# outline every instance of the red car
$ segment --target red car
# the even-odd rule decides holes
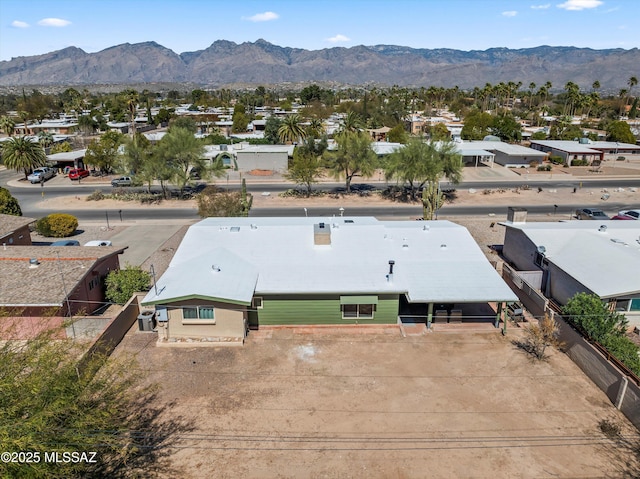
[[[76,169],[71,169],[68,174],[69,179],[72,180],[77,180],[90,176],[90,172],[88,170],[81,168],[74,168]]]

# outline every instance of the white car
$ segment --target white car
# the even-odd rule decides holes
[[[32,184],[41,183],[57,175],[55,169],[47,167],[40,167],[33,170],[33,171],[27,178]]]
[[[112,246],[112,242],[108,240],[92,240],[84,244],[84,246]]]
[[[621,211],[617,214],[620,216],[626,217],[628,219],[639,220],[640,218],[640,210],[623,210],[625,211]]]

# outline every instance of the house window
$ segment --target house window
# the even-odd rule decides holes
[[[376,309],[376,305],[372,304],[342,304],[342,319],[374,319],[374,313]]]
[[[182,310],[183,320],[183,324],[191,324],[195,323],[200,324],[204,323],[209,324],[215,324],[214,309],[212,306],[201,306],[199,307],[183,307]]]
[[[342,319],[373,319],[377,308],[378,298],[377,296],[342,296],[340,299],[342,315]]]
[[[253,298],[252,303],[252,308],[255,309],[263,309],[263,298],[261,297],[257,297],[257,296]]]

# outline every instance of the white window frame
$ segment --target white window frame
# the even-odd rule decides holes
[[[367,303],[361,304],[342,304],[341,307],[342,319],[352,320],[355,319],[375,319],[375,313],[377,309],[375,304]],[[345,306],[356,306],[355,316],[345,316]],[[370,306],[372,310],[370,315],[363,315],[360,311],[361,306]]]

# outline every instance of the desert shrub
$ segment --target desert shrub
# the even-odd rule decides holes
[[[37,220],[35,230],[43,236],[50,237],[55,237],[62,238],[71,236],[76,230],[78,226],[78,222],[77,218],[71,215],[62,213],[54,213]]]
[[[576,159],[575,159],[571,162],[571,166],[588,166],[589,162],[588,160]]]
[[[556,347],[560,347],[564,344],[559,340],[559,330],[557,322],[548,314],[545,314],[544,318],[538,321],[538,324],[533,324],[525,328],[525,333],[524,340],[518,345],[538,360],[542,360],[546,358],[546,350],[548,346]]]
[[[552,165],[548,164],[546,165],[541,165],[537,167],[537,171],[551,171],[552,169]]]
[[[565,163],[564,159],[561,156],[553,155],[549,157],[549,161],[554,164],[558,165],[563,164]]]
[[[100,190],[96,190],[87,197],[87,201],[99,201],[104,199],[105,197],[104,193]]]

